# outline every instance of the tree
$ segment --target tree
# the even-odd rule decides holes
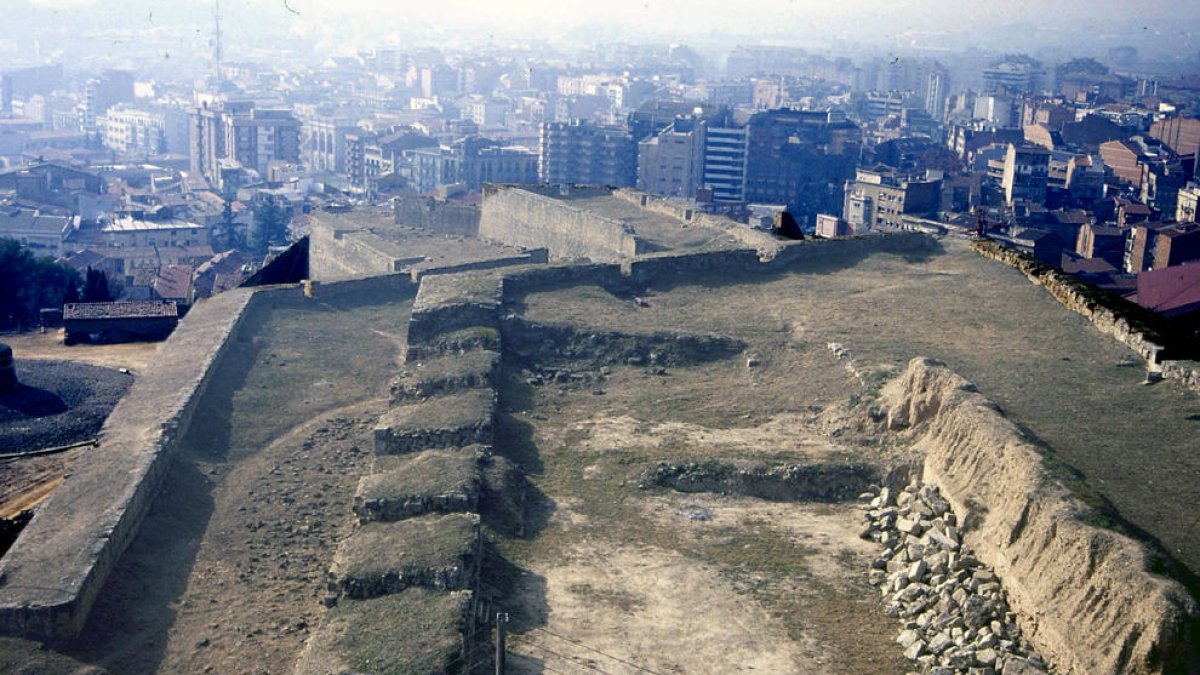
[[[63,304],[71,304],[80,302],[80,296],[78,286],[74,283],[68,283],[63,296]]]
[[[1069,75],[1082,74],[1105,75],[1109,73],[1109,68],[1101,63],[1092,58],[1077,58],[1070,61],[1063,63],[1056,67],[1055,72],[1057,77],[1061,78]]]
[[[94,270],[89,266],[86,272],[82,302],[108,302],[112,300],[106,273],[101,270]]]
[[[265,254],[270,245],[277,245],[286,243],[288,218],[286,211],[270,199],[264,199],[257,204],[254,209],[254,220],[255,226],[248,246],[252,252],[259,255]]]
[[[0,239],[0,328],[11,329],[37,325],[40,309],[59,306],[71,286],[78,286],[80,278],[76,271],[47,257],[36,258],[15,239]]]

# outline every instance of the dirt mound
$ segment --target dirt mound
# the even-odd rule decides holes
[[[1151,573],[1152,557],[1143,545],[1129,537],[1082,522],[1090,510],[1045,470],[1039,450],[967,381],[938,362],[914,358],[903,375],[884,388],[883,397],[888,407],[887,424],[892,430],[912,427],[917,447],[925,452],[925,481],[938,484],[962,519],[964,540],[1003,578],[1011,600],[1032,643],[1062,672],[1115,673],[1195,672],[1200,661],[1196,604],[1180,584]]]
[[[682,492],[715,492],[755,497],[772,501],[801,501],[834,502],[852,499],[879,479],[878,469],[870,465],[858,463],[835,463],[771,465],[757,462],[708,462],[660,463],[648,471],[641,484],[645,486],[653,485],[671,487]]]
[[[20,382],[15,389],[0,395],[0,453],[25,452],[82,441],[95,436],[112,409],[133,381],[133,376],[111,369],[64,361],[21,360],[15,364]]]

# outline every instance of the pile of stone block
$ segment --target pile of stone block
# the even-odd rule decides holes
[[[872,561],[868,579],[883,595],[887,615],[900,620],[904,628],[897,639],[906,657],[917,663],[925,674],[1021,675],[1046,672],[1046,665],[1023,637],[1016,615],[1010,611],[1000,579],[964,545],[958,520],[936,486],[915,481],[899,492],[884,488],[862,494],[867,522],[860,535],[885,547],[881,556]]]

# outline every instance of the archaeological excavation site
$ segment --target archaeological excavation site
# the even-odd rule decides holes
[[[113,409],[94,448],[81,452],[0,561],[0,671],[27,673],[778,673],[1006,675],[1200,673],[1200,441],[1200,367],[1187,342],[1133,309],[1020,254],[989,243],[918,232],[795,242],[627,189],[488,185],[479,210],[413,197],[388,207],[313,213],[306,282],[231,290],[195,305]]]

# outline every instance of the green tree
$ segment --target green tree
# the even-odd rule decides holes
[[[1096,60],[1092,58],[1077,58],[1059,65],[1055,69],[1056,76],[1060,78],[1070,75],[1077,74],[1082,74],[1105,75],[1109,73],[1109,68]]]
[[[265,254],[270,245],[280,245],[286,243],[288,218],[287,212],[272,200],[266,199],[259,202],[254,208],[254,221],[255,225],[249,243],[249,249],[257,255]]]
[[[112,300],[112,295],[109,288],[106,272],[99,270],[94,270],[89,266],[86,272],[82,302],[108,302]]]
[[[71,285],[78,286],[80,279],[79,274],[68,266],[57,263],[47,257],[37,258],[17,241],[13,239],[0,239],[0,328],[17,329],[37,325],[40,309],[60,306]]]

